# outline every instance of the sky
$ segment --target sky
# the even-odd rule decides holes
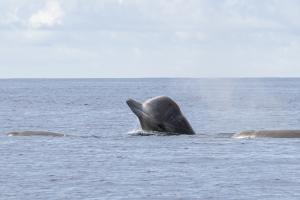
[[[118,77],[295,77],[300,76],[300,0],[294,0],[123,0],[0,0],[0,78],[103,78]]]

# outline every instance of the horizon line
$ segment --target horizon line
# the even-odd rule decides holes
[[[217,77],[219,76],[213,77],[204,77],[206,76],[200,77],[162,77],[144,77],[140,76],[142,77],[0,77],[0,80],[17,79],[286,79],[291,78],[291,79],[295,78],[300,78],[300,76],[239,76],[225,77],[227,76],[221,77],[223,76]]]

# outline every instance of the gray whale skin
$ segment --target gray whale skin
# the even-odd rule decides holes
[[[300,138],[300,130],[265,130],[257,131],[251,130],[249,131],[243,131],[239,133],[234,134],[232,137],[233,138],[241,139],[244,138],[261,138],[265,137],[274,138]]]
[[[148,131],[153,131],[162,132],[166,133],[170,135],[187,134],[195,134],[191,126],[188,121],[184,116],[181,111],[179,107],[170,97],[164,96],[160,96],[149,99],[142,103],[136,101],[132,99],[128,99],[126,102],[132,111],[138,118],[140,123],[143,130]]]
[[[15,132],[10,132],[5,135],[10,136],[46,136],[59,137],[63,137],[67,135],[64,134],[51,132],[45,131],[13,131]]]

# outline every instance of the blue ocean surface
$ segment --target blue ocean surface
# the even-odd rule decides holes
[[[257,79],[248,79],[6,79],[0,80],[0,200],[65,199],[79,200],[88,199],[230,199],[245,200],[270,199],[300,199],[300,139],[267,138],[255,139],[230,139],[231,134],[244,130],[285,129],[300,129],[300,79],[293,78],[287,79]],[[130,98],[142,101],[158,95],[168,95],[176,101],[196,132],[196,135],[164,136],[155,135],[149,136],[139,136],[134,134],[139,128],[139,123],[124,101]],[[17,130],[42,130],[69,134],[75,137],[7,137],[5,133]]]

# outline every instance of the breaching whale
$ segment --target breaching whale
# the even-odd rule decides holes
[[[195,134],[195,133],[188,121],[184,116],[181,111],[179,107],[170,97],[164,96],[160,96],[149,99],[142,103],[136,101],[132,99],[128,99],[127,102],[128,105],[132,111],[138,118],[140,123],[143,130],[147,131],[151,131],[164,132],[172,135],[181,134]]]

